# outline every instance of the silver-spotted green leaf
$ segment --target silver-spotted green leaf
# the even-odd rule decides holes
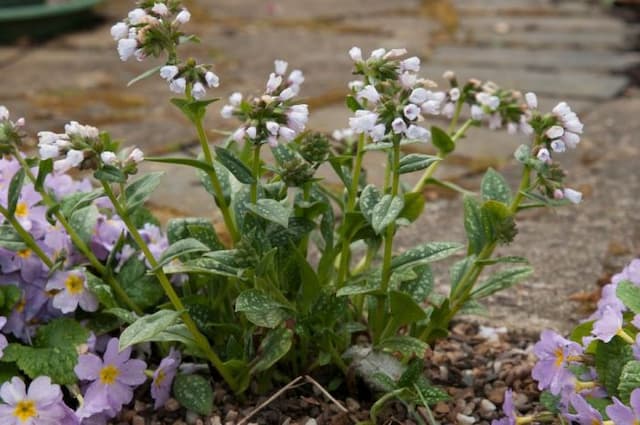
[[[617,297],[623,302],[625,306],[629,308],[632,312],[636,314],[640,314],[640,287],[627,280],[618,283],[616,293]]]
[[[389,303],[390,313],[393,321],[396,326],[402,326],[414,323],[426,318],[426,313],[422,308],[410,295],[397,291],[389,291]]]
[[[436,126],[432,126],[431,131],[432,143],[442,154],[447,154],[451,152],[455,149],[455,143],[447,133],[443,130]]]
[[[124,330],[121,334],[119,342],[119,349],[123,350],[128,347],[139,343],[149,341],[155,336],[160,333],[168,327],[176,322],[181,313],[173,310],[160,310],[150,315],[142,316]]]
[[[483,221],[481,207],[478,201],[473,196],[465,196],[463,200],[464,212],[464,225],[468,241],[469,249],[469,254],[478,254],[487,243],[487,238]]]
[[[117,277],[126,293],[140,308],[145,309],[155,305],[165,295],[161,286],[154,275],[147,274],[148,269],[143,261],[134,256],[129,259],[122,267]]]
[[[524,257],[518,256],[502,256],[504,257],[499,257],[482,260],[477,260],[477,264],[485,265],[489,265],[509,263],[514,264],[518,263],[525,264],[529,264],[529,260]]]
[[[293,331],[286,328],[279,328],[270,331],[266,336],[260,345],[258,352],[258,357],[257,361],[253,366],[251,370],[254,373],[267,370],[272,367],[275,363],[287,354],[291,348],[293,340]]]
[[[135,313],[125,309],[117,307],[112,308],[108,308],[105,312],[116,317],[121,320],[125,323],[130,324],[134,323],[139,317]]]
[[[11,225],[0,225],[0,247],[1,247],[14,252],[22,250],[26,248],[26,246],[20,237]]]
[[[94,172],[94,176],[97,180],[106,182],[115,183],[122,183],[126,182],[126,176],[123,171],[115,166],[111,165],[105,165],[100,168]]]
[[[162,255],[158,261],[158,266],[152,270],[152,271],[167,264],[176,258],[187,254],[203,252],[209,251],[209,247],[198,240],[193,238],[187,238],[178,241],[169,246]]]
[[[480,299],[488,296],[494,293],[510,287],[518,283],[533,273],[533,268],[529,266],[522,266],[500,271],[491,276],[485,281],[480,284],[472,293],[472,297],[476,299]]]
[[[618,387],[618,392],[622,402],[628,405],[631,392],[640,387],[640,361],[634,360],[626,363],[621,372]]]
[[[101,279],[89,272],[85,272],[86,279],[89,290],[96,295],[97,299],[104,308],[113,308],[118,305],[114,297],[113,291],[109,285],[108,285]]]
[[[373,281],[369,284],[357,284],[347,285],[339,289],[336,294],[339,297],[356,295],[375,294],[380,292],[378,282]]]
[[[275,200],[271,199],[259,199],[256,204],[248,204],[247,208],[257,215],[267,220],[287,228],[289,219],[292,209]]]
[[[403,281],[397,286],[401,291],[411,295],[415,302],[422,303],[427,298],[432,291],[434,286],[434,280],[431,268],[428,264],[416,266],[413,270],[416,275],[413,279]]]
[[[527,163],[531,157],[531,149],[528,145],[522,144],[516,150],[514,154],[515,159],[518,161],[522,163]]]
[[[185,375],[181,374],[175,377],[173,384],[173,394],[183,407],[194,412],[204,415],[210,414],[213,408],[213,404],[214,394],[209,381],[200,375]]]
[[[405,336],[394,336],[396,337],[385,338],[379,345],[379,349],[393,353],[398,352],[407,357],[415,356],[422,358],[429,347],[428,344],[416,338]]]
[[[384,195],[372,210],[371,223],[374,230],[379,235],[389,225],[394,222],[404,207],[404,199],[400,196],[393,197],[390,195]]]
[[[216,160],[229,170],[229,171],[240,183],[249,184],[255,183],[256,179],[251,170],[231,151],[222,147],[216,146],[215,148],[216,156]]]
[[[372,213],[375,207],[380,201],[382,195],[375,185],[369,184],[362,191],[359,198],[359,203],[360,209],[363,215],[370,224],[372,224]]]
[[[398,172],[401,174],[410,173],[416,171],[422,170],[426,168],[432,164],[441,160],[441,158],[437,156],[428,155],[424,154],[419,154],[415,153],[413,154],[409,154],[401,158]]]
[[[269,328],[275,328],[285,319],[290,315],[283,309],[283,306],[264,293],[256,289],[250,289],[241,293],[236,300],[235,310],[238,312],[244,312],[248,320],[258,326]]]
[[[77,210],[72,214],[69,220],[70,225],[84,242],[88,244],[91,240],[99,215],[98,208],[94,205],[91,205],[84,207]]]
[[[450,277],[451,293],[453,294],[464,275],[469,271],[474,264],[476,257],[474,254],[463,259],[458,261],[452,265],[449,271]]]
[[[397,269],[401,267],[409,267],[421,264],[425,264],[443,259],[457,252],[464,247],[461,244],[453,242],[431,242],[425,243],[406,251],[392,259],[391,264],[391,269]]]
[[[196,217],[189,217],[185,218],[177,218],[169,220],[167,227],[167,237],[171,245],[180,240],[188,238],[193,238],[203,243],[211,250],[221,250],[225,248],[220,241],[213,225],[209,219]]]
[[[150,197],[153,192],[160,184],[164,172],[153,172],[148,174],[147,174],[128,185],[125,189],[125,193],[127,208],[131,212],[141,205]]]
[[[508,205],[512,200],[512,193],[510,188],[504,177],[498,172],[492,168],[489,168],[483,177],[481,184],[481,192],[484,201],[491,200],[495,200]]]

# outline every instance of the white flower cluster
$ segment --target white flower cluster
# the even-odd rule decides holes
[[[352,131],[357,134],[366,134],[375,142],[380,142],[391,133],[413,141],[428,142],[431,137],[430,131],[418,124],[423,118],[423,114],[440,115],[447,94],[439,91],[433,91],[426,89],[436,86],[432,81],[419,78],[417,74],[420,70],[420,59],[414,56],[403,60],[397,60],[407,54],[406,49],[393,49],[389,51],[382,49],[375,49],[366,61],[363,60],[361,48],[353,47],[349,52],[350,57],[356,64],[356,69],[377,69],[388,80],[364,78],[368,84],[362,81],[352,81],[348,87],[355,92],[355,97],[368,108],[355,111],[355,116],[349,119],[349,125]],[[389,122],[385,123],[381,119],[382,110],[377,109],[379,105],[385,104],[390,100],[397,103],[402,102],[398,105],[400,113]],[[389,83],[392,79],[408,97],[397,96],[398,93],[381,95],[379,88],[375,85]],[[391,75],[383,74],[391,69]]]
[[[137,164],[141,163],[144,159],[144,153],[138,148],[134,148],[128,150],[124,156],[125,158],[124,160],[120,159],[116,153],[111,151],[103,151],[100,155],[101,160],[105,165],[118,166],[125,166],[129,164]]]
[[[4,122],[9,123],[12,128],[20,127],[24,127],[25,123],[25,119],[22,117],[18,118],[15,122],[13,122],[9,120],[10,116],[10,113],[8,109],[4,105],[0,105],[0,123]]]
[[[247,113],[240,107],[243,101],[242,93],[235,92],[229,98],[229,103],[221,109],[222,117],[228,119],[236,116],[245,121],[245,125],[241,126],[233,133],[232,138],[239,142],[247,138],[255,143],[261,143],[265,141],[272,146],[277,145],[279,139],[288,142],[292,140],[299,134],[305,130],[309,115],[308,104],[291,104],[292,99],[300,93],[300,87],[304,80],[304,76],[301,70],[294,70],[286,77],[288,62],[277,59],[274,63],[275,72],[271,73],[268,79],[265,92],[261,97],[253,99],[250,103],[252,112]]]
[[[118,44],[117,50],[122,61],[126,61],[134,55],[139,62],[147,58],[144,47],[146,34],[152,28],[167,24],[170,24],[172,28],[189,22],[191,15],[189,11],[185,8],[174,14],[164,2],[158,1],[150,9],[137,8],[129,12],[128,16],[125,20],[114,25],[111,29],[111,35]]]
[[[206,89],[219,87],[220,82],[219,77],[211,71],[199,66],[195,68],[198,76],[198,80],[194,82],[187,81],[187,78],[183,76],[179,67],[175,65],[165,65],[160,70],[160,76],[168,82],[171,91],[178,94],[183,94],[186,92],[187,84],[192,82],[191,93],[195,99],[202,99],[206,94]]]
[[[99,136],[99,130],[95,127],[79,124],[76,120],[65,125],[65,132],[60,134],[47,131],[42,131],[37,134],[39,139],[38,148],[41,159],[60,158],[54,161],[54,170],[58,172],[65,172],[72,168],[77,167],[84,161],[85,157],[84,151],[80,149],[74,149],[74,144],[72,139],[82,139],[84,142],[97,140]]]

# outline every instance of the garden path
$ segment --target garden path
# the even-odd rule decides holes
[[[311,128],[328,131],[347,124],[348,113],[343,102],[351,66],[346,51],[355,44],[367,51],[377,47],[404,47],[423,58],[425,75],[438,81],[444,69],[455,69],[460,78],[474,77],[493,80],[504,86],[538,92],[543,110],[564,99],[586,116],[586,136],[576,154],[568,157],[569,180],[586,193],[584,205],[555,213],[541,212],[522,220],[514,254],[528,254],[538,272],[527,283],[492,300],[492,322],[521,326],[553,326],[563,328],[580,316],[567,297],[581,290],[592,290],[606,263],[618,265],[640,251],[640,222],[637,213],[640,188],[639,145],[631,136],[639,131],[640,101],[631,99],[630,81],[623,71],[638,64],[638,29],[608,14],[597,2],[572,0],[343,0],[186,0],[195,17],[189,29],[200,35],[204,43],[188,47],[188,53],[213,64],[223,83],[218,95],[226,96],[232,91],[260,92],[275,58],[287,59],[292,66],[303,69],[307,78],[303,91],[311,107]],[[0,46],[0,101],[17,114],[27,116],[30,130],[60,129],[70,118],[98,126],[152,154],[185,152],[197,147],[195,135],[181,116],[166,102],[170,93],[158,78],[151,78],[127,89],[126,82],[155,63],[120,63],[107,29],[131,8],[132,0],[110,0],[100,10],[106,21],[92,29],[59,37],[39,46]],[[471,187],[479,181],[478,170],[492,165],[512,177],[515,171],[509,161],[518,142],[513,136],[477,129],[460,145],[461,149],[441,171],[441,176]],[[209,215],[211,203],[191,173],[173,167],[152,202],[164,217],[183,213]],[[413,229],[401,232],[401,246],[409,246],[426,238],[462,240],[459,201],[439,192],[429,192],[428,214]],[[371,154],[365,164],[373,181],[380,180],[381,157]],[[210,128],[230,129],[233,124],[220,120],[216,110],[207,123]]]

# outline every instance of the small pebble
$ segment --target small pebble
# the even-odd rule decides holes
[[[238,412],[234,410],[230,410],[227,413],[226,417],[225,415],[225,422],[233,422],[237,419],[238,415]]]
[[[220,416],[216,415],[214,416],[212,416],[209,420],[209,425],[222,425],[222,422]]]
[[[196,425],[196,420],[198,419],[199,415],[196,413],[192,411],[187,411],[185,419],[188,425]]]
[[[480,410],[483,412],[491,412],[496,410],[496,406],[490,400],[486,399],[482,399],[480,403]]]
[[[173,398],[170,398],[165,402],[164,407],[168,412],[172,412],[176,411],[180,408],[180,404],[177,400]]]
[[[475,423],[476,422],[476,418],[472,416],[465,415],[460,413],[459,412],[456,416],[457,423],[460,425],[471,425]]]
[[[147,406],[146,403],[136,400],[134,404],[134,409],[136,412],[140,412],[146,409]]]
[[[351,398],[347,398],[346,401],[347,409],[352,412],[355,412],[359,410],[360,408],[360,404],[355,400]]]
[[[308,420],[305,424],[306,425],[317,425],[317,423],[316,419],[312,418]]]
[[[146,424],[145,420],[142,416],[136,415],[132,418],[131,423],[133,425],[144,425]]]

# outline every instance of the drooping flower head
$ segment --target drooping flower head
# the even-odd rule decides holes
[[[154,401],[154,408],[158,409],[160,407],[169,399],[171,386],[181,360],[180,352],[171,348],[170,352],[167,357],[162,359],[157,369],[154,371],[151,386],[151,394]]]
[[[9,381],[5,382],[0,389],[0,397],[5,404],[0,404],[0,422],[4,425],[75,425],[80,423],[73,413],[64,403],[60,386],[52,383],[50,377],[42,376],[32,380],[27,392],[25,384],[20,378],[14,377]]]

